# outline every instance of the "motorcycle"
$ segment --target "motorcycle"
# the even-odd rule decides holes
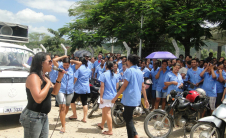
[[[123,96],[123,94],[121,94],[115,102],[114,106],[113,106],[111,111],[112,121],[115,127],[122,127],[126,125],[126,123],[123,117],[124,107],[124,106],[121,102],[121,100]],[[140,117],[143,113],[144,111],[147,116],[149,114],[149,110],[147,108],[146,110],[145,102],[144,98],[141,98],[141,102],[140,106],[136,107],[133,112],[133,116],[136,117]],[[150,79],[146,79],[144,82],[146,88],[152,84],[152,81]],[[123,84],[122,82],[121,85]]]
[[[224,99],[223,103],[219,106],[213,111],[212,116],[205,117],[198,120],[198,122],[192,129],[190,133],[190,138],[224,138],[225,131],[226,119],[226,114],[225,116],[226,110],[226,99]]]
[[[209,99],[207,96],[200,98],[198,97],[195,102],[191,102],[185,98],[187,95],[191,94],[191,93],[187,91],[181,92],[176,92],[173,89],[167,97],[167,101],[170,105],[165,109],[167,110],[157,109],[155,110],[148,115],[146,117],[144,123],[144,129],[149,138],[163,138],[168,137],[173,130],[173,127],[176,126],[182,127],[184,130],[184,135],[186,138],[185,131],[190,131],[192,127],[196,124],[197,120],[197,118],[200,118],[201,112],[203,110],[207,108],[208,103]],[[170,113],[173,108],[173,112],[174,116],[173,117]]]
[[[93,81],[93,82],[89,84],[90,88],[90,95],[87,101],[88,104],[88,108],[92,103],[92,107],[91,107],[92,109],[88,116],[88,118],[91,118],[93,113],[98,110],[99,106],[98,100],[100,96],[99,90],[100,88],[100,83],[96,80],[95,79],[91,81]]]
[[[90,84],[90,85],[91,94],[94,94],[95,95],[93,99],[93,100],[90,101],[90,104],[93,103],[93,106],[91,111],[88,116],[88,118],[91,118],[93,113],[99,109],[100,100],[99,102],[100,98],[100,94],[99,91],[100,87],[100,83],[95,79],[94,80],[94,85]],[[120,89],[123,83],[124,82],[119,82],[119,87],[118,91]],[[91,97],[93,97],[92,95]]]

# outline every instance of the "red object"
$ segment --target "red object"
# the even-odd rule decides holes
[[[89,84],[89,86],[94,86],[91,84]]]
[[[199,93],[193,90],[191,90],[190,92],[189,90],[188,96],[187,94],[186,99],[193,103],[194,102],[199,98]]]
[[[102,62],[100,61],[102,60],[98,60],[98,63]]]

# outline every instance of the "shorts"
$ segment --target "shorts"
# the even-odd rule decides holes
[[[81,101],[83,106],[87,105],[87,103],[88,95],[86,94],[80,94],[74,93],[74,96],[72,100],[71,99],[71,103],[75,103],[76,100],[79,96],[81,99]]]
[[[211,110],[215,110],[216,97],[209,97],[210,99],[209,98],[209,103]]]
[[[157,91],[156,89],[156,98],[166,98],[167,96],[167,92]]]
[[[74,93],[70,94],[66,94],[59,92],[57,96],[56,95],[56,99],[59,105],[65,104],[66,106],[70,106],[71,101],[73,97]]]
[[[103,99],[103,104],[100,103],[99,106],[100,109],[105,107],[109,107],[112,108],[114,104],[115,103],[110,102],[113,100],[109,100]]]
[[[151,93],[152,99],[156,99],[156,90],[152,90]]]
[[[223,93],[217,93],[216,105],[218,105],[222,104],[221,100],[223,95]]]

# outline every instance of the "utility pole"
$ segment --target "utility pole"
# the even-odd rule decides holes
[[[142,39],[140,39],[139,52],[139,56],[141,59],[141,55],[142,43]],[[143,14],[141,17],[141,30],[143,26]]]

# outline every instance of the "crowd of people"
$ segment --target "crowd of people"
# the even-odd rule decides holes
[[[83,57],[63,56],[54,55],[54,59],[50,60],[48,55],[44,58],[39,57],[39,60],[45,61],[49,63],[48,65],[55,66],[65,71],[59,74],[56,70],[47,71],[49,70],[41,71],[33,70],[35,65],[34,60],[38,54],[34,58],[31,67],[31,74],[28,78],[29,81],[33,78],[40,79],[40,86],[36,84],[26,83],[27,92],[30,97],[28,98],[28,106],[23,112],[20,120],[23,125],[27,112],[37,112],[46,114],[51,110],[43,111],[39,103],[43,104],[47,97],[48,92],[46,87],[48,83],[45,82],[52,82],[47,86],[55,89],[51,93],[56,95],[56,106],[59,106],[60,116],[62,127],[60,132],[63,133],[66,131],[65,120],[70,104],[74,114],[68,118],[71,120],[77,119],[76,106],[75,102],[79,96],[83,107],[83,117],[82,122],[86,123],[88,110],[87,103],[87,96],[90,92],[89,84],[89,80],[93,78],[101,83],[100,92],[100,107],[102,110],[102,122],[96,125],[103,130],[105,122],[107,121],[108,131],[104,131],[103,134],[109,135],[113,135],[110,110],[119,95],[123,93],[122,103],[125,106],[123,115],[126,122],[127,133],[129,138],[138,137],[136,130],[133,123],[133,109],[140,104],[142,91],[146,106],[149,107],[149,101],[151,105],[150,111],[159,108],[160,101],[162,101],[161,107],[164,111],[166,104],[166,97],[172,90],[176,90],[177,92],[185,90],[194,90],[198,88],[202,88],[210,98],[209,104],[212,112],[218,105],[220,105],[225,96],[226,90],[224,89],[226,76],[226,60],[222,57],[218,60],[213,57],[213,53],[210,53],[208,58],[201,60],[187,56],[180,55],[178,59],[166,60],[168,59],[141,59],[135,55],[130,55],[128,58],[119,54],[116,56],[109,56],[105,55],[105,57],[100,53],[97,58],[91,57],[87,55],[83,55]],[[145,90],[144,83],[144,79],[152,79],[152,87]],[[41,76],[46,72],[49,72],[49,78]],[[122,87],[118,90],[119,81],[123,82]],[[43,63],[38,63],[44,68]],[[32,88],[34,84],[36,89]],[[38,133],[41,135],[42,131]],[[46,98],[40,98],[42,96]],[[33,102],[29,102],[30,99]],[[31,106],[35,104],[37,106]]]

